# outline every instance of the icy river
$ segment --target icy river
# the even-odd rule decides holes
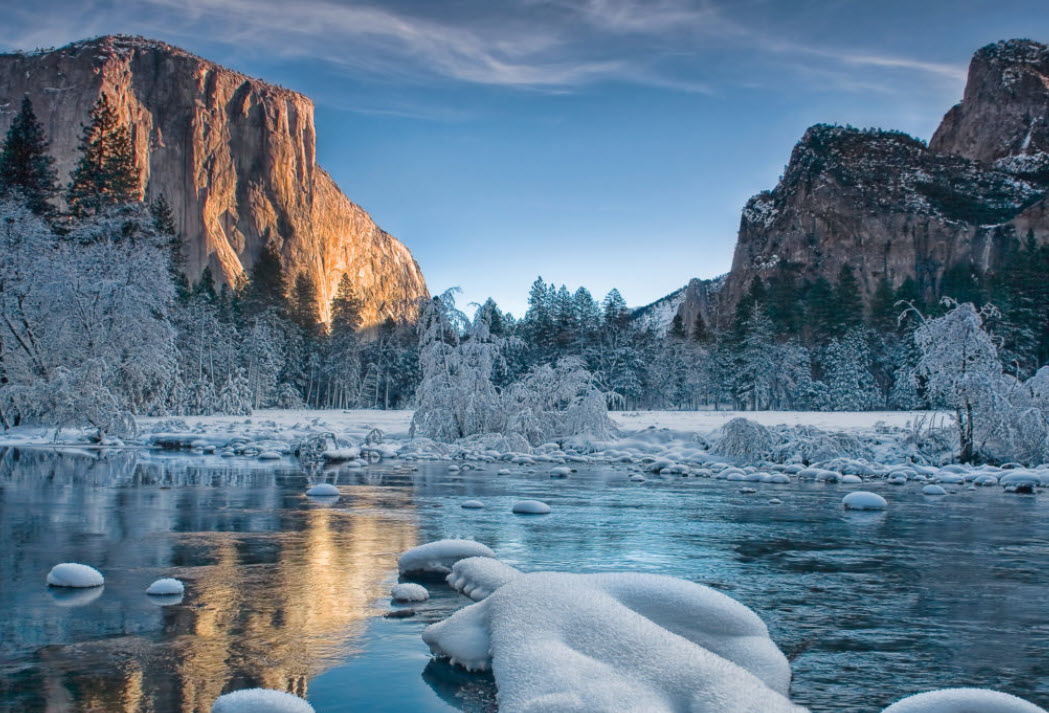
[[[486,543],[505,561],[524,570],[637,571],[673,575],[715,587],[756,610],[793,664],[792,699],[818,713],[875,713],[904,695],[947,686],[982,686],[1007,691],[1049,707],[1049,499],[988,488],[930,499],[916,482],[897,488],[880,481],[863,485],[889,500],[887,513],[845,512],[840,502],[851,486],[809,483],[755,484],[756,493],[743,494],[739,483],[678,477],[631,482],[625,469],[584,467],[567,479],[550,479],[543,470],[496,475],[502,464],[456,473],[445,463],[416,463],[417,472],[401,473],[397,462],[310,474],[290,460],[266,466],[245,459],[129,453],[91,454],[28,449],[0,451],[0,709],[6,711],[205,712],[220,693],[254,685],[304,693],[319,713],[493,711],[494,683],[432,660],[419,632],[469,601],[443,587],[410,618],[387,618],[398,554],[414,545],[445,537],[467,537]],[[51,565],[61,561],[86,562],[104,571],[105,588],[66,593],[48,589],[43,581]],[[188,585],[183,601],[162,607],[143,593],[151,581],[176,576]],[[340,487],[339,502],[324,506],[302,496],[309,484],[323,479]],[[554,508],[546,517],[511,515],[513,501],[539,497]],[[485,502],[483,511],[460,508],[468,497]]]

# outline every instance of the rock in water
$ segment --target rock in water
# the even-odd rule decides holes
[[[210,713],[315,713],[315,709],[305,700],[289,693],[272,689],[254,688],[240,690],[220,696],[212,705]]]
[[[245,76],[162,42],[127,36],[109,36],[71,44],[48,52],[0,55],[0,103],[27,95],[44,121],[60,182],[64,183],[77,162],[81,127],[100,93],[105,93],[121,119],[129,122],[140,176],[147,201],[163,196],[173,211],[178,233],[183,237],[187,276],[194,282],[209,263],[221,282],[230,283],[249,271],[268,241],[276,241],[287,275],[308,272],[317,283],[319,310],[325,320],[342,275],[349,273],[360,296],[362,327],[377,325],[387,318],[412,319],[415,301],[428,293],[419,267],[403,244],[376,226],[364,210],[350,201],[316,161],[314,104],[301,94]],[[15,111],[0,113],[0,135],[7,132]]]
[[[183,582],[177,579],[171,578],[163,578],[155,581],[147,588],[146,593],[150,595],[167,596],[180,595],[184,594],[185,588]]]
[[[986,689],[956,688],[927,692],[905,698],[884,709],[883,713],[1047,713],[1044,709],[1012,695]]]
[[[425,587],[414,583],[402,583],[394,586],[391,591],[391,597],[394,601],[401,602],[422,602],[429,599],[429,594]]]
[[[104,585],[104,577],[99,571],[87,565],[76,563],[61,563],[52,568],[46,578],[47,584],[55,587],[76,588],[83,588],[98,587]]]
[[[884,498],[877,494],[865,491],[856,491],[845,496],[842,501],[845,508],[851,510],[885,510],[887,507],[887,502]]]

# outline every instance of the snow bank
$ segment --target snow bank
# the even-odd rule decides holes
[[[163,578],[155,581],[147,588],[146,594],[151,595],[166,596],[183,595],[185,590],[184,584],[180,580],[172,578]]]
[[[843,504],[846,509],[855,510],[883,510],[887,508],[887,502],[882,496],[866,491],[858,491],[847,494],[843,499]]]
[[[524,500],[513,503],[512,512],[516,514],[539,515],[549,514],[551,510],[550,506],[542,501],[534,500]]]
[[[336,486],[329,483],[319,483],[309,488],[306,492],[306,496],[321,497],[326,497],[339,496],[339,491]]]
[[[456,562],[447,578],[448,584],[454,589],[476,601],[483,600],[496,590],[520,575],[520,571],[494,558],[482,557],[473,557]]]
[[[394,601],[401,602],[421,602],[429,599],[429,593],[426,588],[418,584],[412,583],[402,583],[394,586],[391,591],[391,596]]]
[[[460,560],[471,557],[495,557],[495,553],[485,545],[471,540],[455,539],[447,539],[424,544],[411,549],[402,554],[398,561],[400,574],[431,574],[448,575],[452,570],[452,566]]]
[[[271,689],[253,688],[240,690],[220,696],[212,705],[210,713],[315,713],[315,709],[303,699],[289,693]]]
[[[769,637],[764,623],[747,607],[712,589],[673,578],[646,574],[599,574],[536,573],[518,575],[483,600],[424,630],[423,638],[434,653],[472,669],[492,668],[497,682],[500,713],[608,713],[624,711],[666,713],[803,713],[786,698],[790,679],[789,663]]]
[[[914,695],[903,699],[884,709],[883,713],[1047,713],[1044,709],[1013,695],[985,689],[965,688],[955,688],[935,691]]]
[[[47,584],[55,587],[78,588],[86,588],[102,586],[104,582],[104,577],[99,571],[87,565],[76,563],[60,563],[51,569],[46,578]]]

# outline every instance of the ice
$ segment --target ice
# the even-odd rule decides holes
[[[398,561],[399,571],[403,574],[432,574],[447,575],[457,561],[470,557],[495,557],[495,553],[485,545],[471,540],[457,539],[447,539],[424,544],[411,549],[401,555]]]
[[[1047,713],[1044,709],[1013,695],[986,689],[966,688],[954,688],[923,693],[907,697],[884,709],[883,713]]]
[[[429,599],[429,593],[426,588],[421,585],[413,583],[401,583],[394,586],[391,591],[391,596],[394,601],[403,602],[421,602]]]
[[[485,557],[474,557],[461,560],[453,565],[452,571],[447,577],[448,584],[454,589],[476,601],[482,600],[489,596],[494,591],[521,574],[519,570],[504,563],[497,559]]]
[[[152,595],[167,596],[180,595],[184,594],[185,588],[184,584],[180,580],[172,578],[163,578],[155,581],[147,588],[146,594]]]
[[[289,693],[271,689],[253,688],[240,690],[220,696],[212,705],[210,713],[315,713],[314,708],[305,700]]]
[[[461,503],[461,508],[468,509],[482,509],[485,507],[484,503],[480,501],[475,499],[470,499],[472,500],[467,500]]]
[[[309,488],[306,492],[306,496],[321,497],[326,497],[339,496],[339,491],[336,486],[329,483],[319,483]]]
[[[99,571],[87,565],[76,563],[61,563],[52,568],[46,578],[47,584],[55,587],[76,588],[83,588],[98,587],[104,585],[104,577]]]
[[[551,510],[550,506],[542,501],[534,500],[523,500],[513,503],[512,512],[516,514],[539,515],[549,514]]]
[[[534,573],[518,575],[481,601],[428,628],[422,637],[435,653],[476,671],[492,667],[498,689],[500,713],[607,713],[629,711],[657,713],[803,713],[787,699],[791,672],[787,660],[769,637],[765,624],[751,610],[717,591],[675,578],[645,574],[602,574]]]
[[[866,491],[858,491],[847,494],[843,499],[843,504],[846,509],[855,510],[883,510],[887,508],[887,502],[881,495]]]

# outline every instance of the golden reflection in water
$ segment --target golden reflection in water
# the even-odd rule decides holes
[[[396,557],[418,541],[414,520],[403,510],[411,508],[410,493],[387,489],[360,488],[335,508],[313,507],[285,516],[304,519],[301,530],[276,533],[186,533],[175,538],[209,543],[214,565],[180,570],[190,592],[183,605],[165,612],[165,641],[154,645],[136,636],[74,647],[91,655],[112,651],[120,674],[98,678],[93,675],[75,687],[75,710],[138,713],[208,713],[212,702],[225,691],[257,685],[306,695],[308,680],[354,651],[354,639],[363,633],[368,618],[376,614],[373,602],[387,593],[382,583],[396,570]],[[276,554],[261,564],[244,563],[245,551],[253,546],[276,547]],[[55,691],[47,710],[70,710],[68,693]],[[52,668],[49,675],[63,675]]]

